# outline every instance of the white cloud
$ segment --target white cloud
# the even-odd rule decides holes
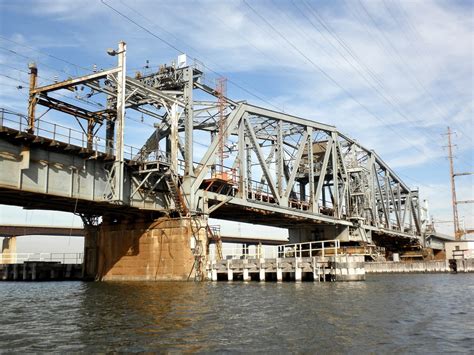
[[[472,4],[467,4],[468,9],[447,2],[427,1],[396,2],[362,1],[384,34],[374,25],[357,2],[331,3],[311,3],[320,15],[371,72],[367,73],[322,27],[310,11],[304,12],[321,31],[316,30],[290,2],[255,1],[250,4],[270,22],[292,43],[379,118],[374,117],[349,98],[239,1],[205,1],[195,2],[106,0],[112,5],[175,46],[202,60],[209,66],[289,113],[331,124],[379,154],[391,166],[409,174],[409,167],[417,171],[416,178],[434,188],[427,190],[428,196],[436,200],[431,211],[447,216],[446,206],[450,206],[449,185],[436,185],[439,176],[448,171],[432,168],[435,164],[447,169],[444,150],[445,138],[440,136],[449,125],[459,133],[458,154],[472,170],[474,145],[471,133],[473,129],[473,69],[474,57]],[[140,67],[147,58],[154,64],[168,62],[178,54],[158,40],[116,14],[98,1],[42,0],[39,6],[25,6],[25,2],[13,2],[3,6],[3,10],[11,10],[41,19],[45,27],[29,32],[26,24],[17,27],[12,35],[2,28],[2,35],[15,41],[40,48],[61,57],[67,54],[70,60],[89,67],[95,62],[105,67],[112,61],[103,51],[123,38],[128,42],[129,67]],[[10,84],[0,89],[0,102],[20,108],[25,107],[24,98],[18,96],[11,81],[0,77],[0,83]],[[377,87],[406,117],[402,116],[366,83],[354,66],[363,72],[372,85]],[[59,62],[17,46],[12,46],[17,50],[57,67]],[[258,100],[247,93],[229,84],[229,94],[237,99]],[[11,62],[13,57],[2,52],[0,63]],[[42,66],[39,72],[46,76],[58,75]],[[130,133],[148,135],[148,129],[137,128]],[[26,60],[17,59],[15,66],[26,68]],[[11,75],[19,74],[0,66],[1,72]],[[59,63],[61,69],[78,70],[64,63]],[[295,2],[301,10],[306,9],[302,2]],[[0,45],[11,46],[8,42],[1,41]],[[131,11],[130,7],[150,19]],[[373,72],[378,77],[375,82],[371,76]],[[337,52],[344,52],[345,59]],[[325,38],[331,38],[331,46]]]

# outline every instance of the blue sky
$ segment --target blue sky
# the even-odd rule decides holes
[[[419,186],[423,200],[428,199],[435,221],[452,219],[449,178],[445,132],[448,125],[456,132],[456,171],[474,171],[473,122],[474,4],[470,1],[410,1],[392,0],[376,1],[360,0],[332,1],[210,1],[137,1],[104,0],[110,5],[189,56],[197,58],[209,68],[226,76],[245,91],[229,82],[228,93],[231,97],[336,126],[342,131],[378,153],[411,186]],[[26,112],[26,91],[17,89],[19,81],[27,81],[27,62],[33,60],[37,62],[40,76],[60,79],[88,72],[67,62],[89,69],[94,65],[103,69],[114,65],[114,59],[106,54],[106,48],[115,47],[119,39],[127,42],[128,68],[143,68],[147,59],[153,67],[174,60],[179,52],[116,13],[99,1],[49,0],[0,0],[0,105]],[[16,208],[2,206],[0,210],[0,223],[50,221],[52,217],[44,212],[23,212]],[[459,199],[474,200],[473,177],[458,177],[457,185]],[[151,129],[130,122],[129,142],[134,143]],[[474,206],[470,204],[459,207],[468,227],[474,227]],[[69,225],[80,223],[69,216],[55,215],[54,223]],[[441,231],[452,232],[452,225],[442,223],[437,226]],[[207,72],[207,78],[211,82],[216,74]]]

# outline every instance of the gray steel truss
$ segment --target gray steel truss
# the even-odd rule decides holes
[[[333,126],[225,98],[225,129],[219,129],[218,91],[203,82],[203,71],[192,65],[163,65],[157,71],[147,75],[126,76],[125,43],[119,43],[117,67],[42,87],[30,88],[29,117],[19,116],[20,126],[16,131],[24,135],[21,145],[17,142],[3,143],[0,155],[0,187],[35,192],[61,194],[44,179],[46,186],[26,188],[20,181],[22,174],[30,173],[21,165],[21,158],[16,158],[17,166],[3,156],[6,151],[15,151],[14,146],[21,146],[13,155],[21,156],[23,148],[49,165],[57,161],[72,159],[71,166],[79,162],[84,169],[85,183],[90,189],[82,195],[76,194],[72,184],[64,197],[117,205],[125,208],[181,214],[205,214],[218,217],[286,227],[299,223],[315,223],[345,226],[355,230],[378,233],[421,240],[423,235],[418,191],[410,189],[376,153],[337,131]],[[81,128],[82,143],[71,142],[71,137],[59,137],[44,129],[45,120],[34,117],[36,105],[42,105],[75,118]],[[125,118],[134,110],[154,121],[155,131],[143,142],[143,146],[135,149],[124,144]],[[103,101],[103,109],[92,111],[52,95],[59,91],[81,92],[85,88],[96,101]],[[47,147],[35,145],[41,137],[65,144],[64,149],[52,156],[50,141]],[[226,152],[223,166],[218,166],[219,139],[224,139]],[[7,177],[5,169],[14,169],[18,178]],[[101,190],[94,194],[91,184]],[[5,118],[0,126],[8,127]],[[50,178],[56,172],[48,170]],[[36,68],[30,75],[37,75]]]

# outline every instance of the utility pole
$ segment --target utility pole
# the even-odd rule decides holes
[[[450,175],[452,195],[453,220],[454,226],[454,236],[456,240],[460,240],[464,232],[464,230],[460,228],[458,213],[457,205],[463,203],[473,203],[474,200],[470,200],[458,201],[456,196],[455,183],[455,176],[461,176],[470,175],[474,174],[473,172],[455,173],[454,171],[453,154],[452,150],[453,146],[451,137],[453,133],[449,127],[447,128],[448,146],[448,152],[449,156],[448,156],[450,164]]]

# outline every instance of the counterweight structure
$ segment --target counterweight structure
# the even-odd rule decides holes
[[[24,194],[54,194],[61,204],[48,203],[48,208],[72,209],[85,215],[157,213],[179,216],[201,215],[224,219],[288,228],[291,240],[298,241],[339,238],[343,242],[355,244],[380,244],[386,246],[423,245],[423,234],[418,191],[409,188],[375,152],[341,133],[333,126],[275,111],[226,97],[223,84],[216,89],[204,83],[202,70],[181,60],[179,65],[164,65],[154,72],[146,75],[126,76],[126,45],[121,41],[118,50],[109,52],[119,57],[117,67],[41,87],[36,87],[37,68],[32,66],[27,125],[23,124],[24,138],[32,149],[46,133],[46,117],[35,118],[37,104],[66,114],[82,128],[82,142],[71,141],[71,137],[54,136],[55,147],[86,157],[83,174],[78,173],[67,194],[56,193],[53,186],[24,190]],[[125,118],[128,111],[136,111],[155,121],[155,130],[140,148],[124,145]],[[61,90],[79,91],[90,90],[95,101],[102,101],[103,109],[92,111],[53,94]],[[37,208],[47,207],[24,196],[15,202]],[[0,203],[12,203],[7,194],[0,192]],[[84,189],[94,183],[92,191]]]

